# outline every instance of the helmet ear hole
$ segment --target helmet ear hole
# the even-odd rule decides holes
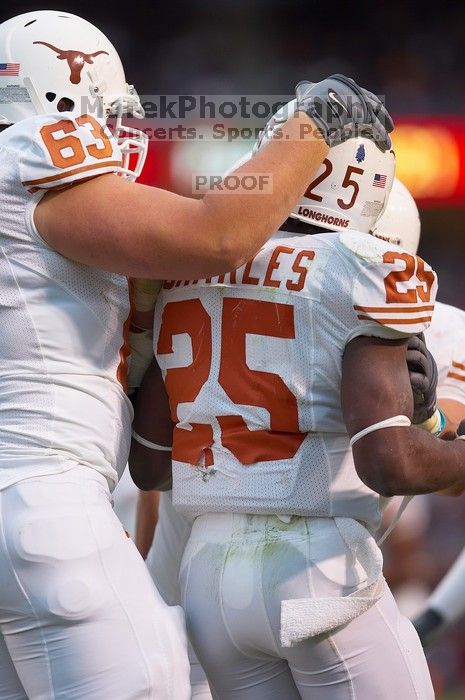
[[[53,102],[56,98],[56,94],[52,92],[47,92],[45,95],[46,99],[50,102]]]
[[[57,107],[57,111],[59,112],[72,111],[74,108],[75,102],[69,98],[63,97],[58,101]]]

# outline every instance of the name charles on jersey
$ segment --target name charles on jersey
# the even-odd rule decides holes
[[[315,256],[315,251],[298,248],[288,245],[280,244],[265,250],[266,260],[260,260],[259,270],[254,271],[254,263],[257,257],[263,253],[264,248],[246,264],[237,270],[227,274],[203,280],[165,281],[162,288],[168,290],[179,287],[193,286],[199,284],[238,284],[267,287],[277,289],[286,289],[293,292],[300,292],[304,287],[311,262]],[[277,277],[277,272],[282,266],[279,280]],[[283,268],[287,274],[283,275]]]

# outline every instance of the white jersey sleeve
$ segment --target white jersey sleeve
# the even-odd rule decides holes
[[[438,390],[438,398],[455,400],[465,405],[465,331],[462,331],[460,341],[456,343],[454,350],[453,358],[446,376],[444,380],[441,384]]]
[[[344,232],[340,238],[342,244],[351,255],[353,280],[352,291],[352,306],[355,324],[346,342],[360,335],[364,335],[395,339],[424,332],[429,326],[432,320],[437,289],[437,281],[436,274],[428,264],[417,256],[412,255],[396,246],[367,235],[348,232]]]
[[[438,367],[439,380],[438,385],[438,399],[447,399],[456,401],[465,405],[465,311],[449,305],[437,302],[433,322],[426,335],[427,344],[435,359]]]
[[[67,114],[53,114],[26,119],[14,126],[7,147],[17,154],[22,185],[30,192],[60,188],[101,174],[117,172],[121,165],[122,158],[119,147],[103,121],[89,115],[75,117]]]

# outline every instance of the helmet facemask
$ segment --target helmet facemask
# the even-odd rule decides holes
[[[136,180],[141,174],[146,159],[148,148],[148,136],[142,131],[122,122],[126,115],[140,119],[144,117],[144,111],[137,93],[132,85],[128,85],[128,92],[123,96],[115,100],[108,108],[108,115],[110,119],[114,118],[114,124],[112,124],[112,130],[122,154],[122,165],[118,172],[120,176],[132,181]]]

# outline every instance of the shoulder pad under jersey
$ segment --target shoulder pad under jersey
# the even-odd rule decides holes
[[[360,334],[364,334],[363,326],[376,326],[391,330],[403,335],[412,335],[422,332],[428,328],[431,323],[437,289],[437,276],[429,265],[419,257],[411,254],[397,246],[374,237],[368,234],[349,231],[341,233],[340,238],[341,249],[350,257],[354,278],[352,298],[353,308],[361,327]]]

